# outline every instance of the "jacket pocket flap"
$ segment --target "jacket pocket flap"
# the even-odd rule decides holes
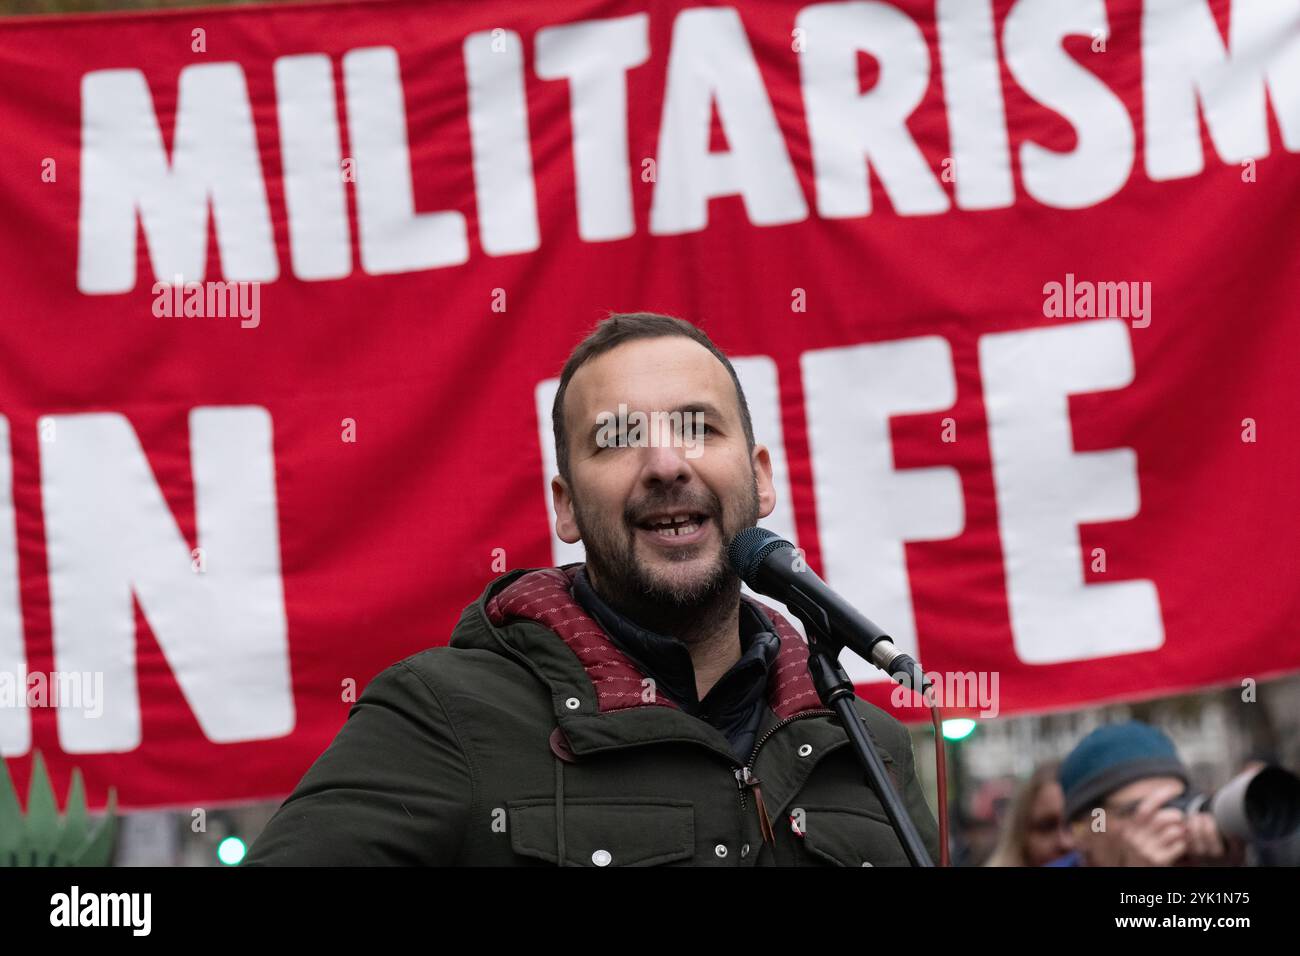
[[[650,801],[633,798],[573,798],[563,802],[563,828],[566,865],[596,866],[601,865],[644,866],[691,859],[694,853],[694,811],[692,803],[684,801]],[[514,852],[553,863],[557,861],[557,815],[554,800],[525,800],[507,802],[511,844]]]
[[[820,861],[840,866],[906,866],[910,863],[886,815],[857,808],[844,806],[805,806],[802,843],[808,852]]]

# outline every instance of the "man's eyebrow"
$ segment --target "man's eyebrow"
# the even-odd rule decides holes
[[[680,413],[687,414],[702,413],[717,419],[722,419],[724,416],[720,410],[709,402],[699,401],[701,402],[694,402],[678,407],[675,411]]]

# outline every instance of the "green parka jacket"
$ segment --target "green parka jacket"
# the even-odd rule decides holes
[[[377,675],[353,706],[342,729],[258,836],[244,865],[783,865],[907,865],[906,856],[832,712],[820,705],[808,671],[806,643],[776,610],[754,601],[774,625],[782,645],[769,677],[767,704],[750,759],[742,767],[722,733],[653,691],[653,685],[573,598],[571,580],[580,564],[562,568],[515,570],[492,581],[479,599],[464,610],[447,647],[428,648]],[[855,704],[933,859],[938,862],[937,826],[915,776],[910,736],[897,720],[859,698]]]

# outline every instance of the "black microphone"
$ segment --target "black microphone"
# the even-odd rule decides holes
[[[854,608],[827,585],[802,559],[792,544],[769,530],[755,526],[741,531],[730,542],[728,554],[731,567],[753,591],[770,597],[788,606],[808,627],[811,637],[839,647],[847,646],[861,657],[884,671],[901,684],[920,693],[929,685],[916,661],[896,648],[890,636]]]

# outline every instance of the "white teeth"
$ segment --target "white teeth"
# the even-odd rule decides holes
[[[663,519],[653,522],[652,529],[659,530],[665,528],[677,527],[679,528],[686,524],[691,523],[699,524],[695,522],[692,516],[688,514],[684,514]]]
[[[665,527],[658,527],[655,529],[657,533],[663,536],[671,536],[688,535],[697,530],[701,526],[697,523],[691,523],[687,524],[677,524]]]

